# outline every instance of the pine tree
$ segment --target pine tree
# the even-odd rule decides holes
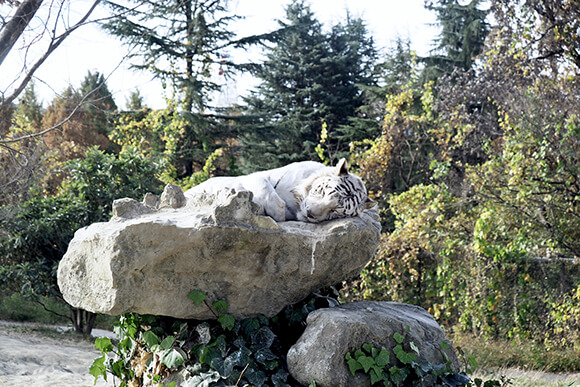
[[[324,146],[330,153],[323,156],[327,159],[336,157],[345,150],[353,134],[344,129],[364,101],[359,84],[371,84],[373,80],[371,69],[376,55],[372,41],[367,35],[363,21],[348,18],[345,24],[336,24],[329,34],[323,32],[321,23],[316,19],[310,8],[303,1],[295,0],[286,9],[286,21],[278,21],[285,33],[281,34],[273,47],[268,50],[267,59],[258,75],[262,82],[251,96],[245,99],[247,106],[246,115],[252,122],[241,138],[246,169],[260,169],[274,167],[297,161],[320,158],[316,148],[321,143],[323,126],[328,133]]]
[[[318,142],[317,135],[321,132],[322,116],[319,106],[323,100],[324,94],[321,84],[323,71],[322,58],[330,57],[320,22],[316,20],[310,8],[300,1],[293,1],[286,9],[286,21],[279,21],[281,28],[287,28],[285,32],[267,54],[267,60],[257,75],[262,81],[255,92],[245,100],[248,107],[247,113],[256,118],[241,138],[245,168],[270,168],[309,158]]]
[[[224,51],[233,47],[243,47],[268,38],[269,34],[236,39],[228,24],[238,18],[227,11],[227,0],[177,0],[155,1],[129,0],[131,6],[118,3],[108,2],[118,16],[104,24],[104,28],[133,48],[130,56],[133,69],[148,71],[163,82],[163,86],[173,91],[168,101],[168,116],[173,117],[175,121],[165,123],[179,128],[179,136],[170,148],[175,150],[172,162],[179,178],[188,176],[203,167],[208,156],[235,135],[213,107],[211,97],[220,87],[211,75],[226,65],[229,70],[243,70],[253,66],[245,64],[237,64],[230,60],[224,61]]]
[[[155,77],[161,79],[166,87],[172,88],[175,94],[173,98],[181,102],[184,110],[188,112],[203,112],[208,106],[208,94],[219,87],[210,79],[211,66],[219,62],[220,49],[228,44],[233,35],[225,26],[235,17],[226,15],[225,1],[184,0],[152,1],[132,0],[133,6],[109,2],[117,16],[103,24],[104,28],[130,46],[136,47],[129,56],[132,60],[132,68],[152,72]]]
[[[126,100],[126,109],[130,111],[139,111],[145,107],[144,100],[139,91],[137,89],[132,92]]]
[[[117,106],[110,91],[107,86],[105,77],[98,72],[93,73],[89,71],[81,83],[79,91],[79,96],[82,102],[82,111],[87,120],[86,122],[90,125],[92,130],[99,134],[107,137],[112,124],[109,117],[112,112],[117,110]]]
[[[372,37],[368,37],[368,32],[362,19],[352,19],[348,13],[345,24],[337,24],[332,30],[328,39],[331,50],[331,58],[328,62],[330,76],[326,77],[325,91],[326,101],[329,112],[324,118],[328,128],[327,148],[330,158],[335,160],[347,156],[352,141],[360,141],[375,134],[378,129],[377,125],[361,126],[356,124],[357,119],[367,119],[363,107],[366,103],[364,89],[377,86],[375,68],[377,61],[377,54]]]
[[[456,67],[465,70],[470,69],[477,55],[482,52],[485,39],[490,29],[489,24],[485,21],[488,11],[480,8],[482,0],[472,0],[466,5],[460,4],[459,0],[439,0],[437,5],[429,4],[427,8],[436,11],[438,21],[442,28],[440,35],[435,41],[438,45],[429,56],[422,58],[426,65],[422,75],[423,83],[433,80],[444,74],[451,74]]]

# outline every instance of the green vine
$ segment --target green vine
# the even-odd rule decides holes
[[[150,328],[157,318],[153,316],[142,316],[131,313],[122,316],[115,325],[114,332],[120,340],[114,343],[108,338],[96,338],[95,347],[101,351],[101,356],[95,360],[89,370],[90,374],[95,376],[95,382],[101,375],[106,381],[108,372],[121,381],[120,387],[139,385],[150,382],[157,383],[173,369],[177,368],[185,362],[186,354],[176,344],[175,336],[166,336],[158,329]],[[167,386],[173,387],[174,383]]]
[[[195,290],[188,295],[195,307],[207,307],[215,316],[216,320],[200,321],[194,320],[182,321],[166,317],[146,316],[131,313],[121,316],[114,330],[119,340],[97,339],[95,345],[101,352],[102,356],[96,359],[90,369],[90,373],[97,378],[111,375],[120,380],[120,387],[139,386],[151,384],[172,387],[177,384],[171,379],[177,373],[184,374],[191,385],[232,386],[257,386],[289,387],[299,385],[289,374],[285,360],[286,353],[302,333],[306,316],[318,307],[328,307],[328,301],[323,297],[313,296],[301,303],[287,308],[273,318],[262,316],[237,320],[227,313],[228,306],[225,301],[219,300],[211,302],[203,292]]]
[[[441,342],[441,352],[445,359],[445,363],[435,365],[428,362],[419,360],[420,350],[414,342],[405,343],[405,335],[395,331],[393,338],[397,344],[389,351],[384,347],[378,348],[372,343],[366,343],[360,348],[347,353],[345,357],[349,370],[353,376],[359,371],[369,375],[372,386],[383,386],[387,387],[402,386],[470,386],[471,380],[465,373],[459,373],[454,371],[451,366],[451,362],[445,352],[451,345],[446,341]],[[485,384],[485,387],[492,387],[496,384]],[[481,387],[480,383],[475,386]]]

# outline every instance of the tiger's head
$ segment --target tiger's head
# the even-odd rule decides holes
[[[365,209],[369,209],[375,206],[376,202],[368,197],[365,185],[360,178],[348,172],[348,165],[345,159],[341,159],[336,166],[303,181],[293,190],[298,206],[298,210],[296,216],[297,220],[315,223],[333,219],[360,216]]]

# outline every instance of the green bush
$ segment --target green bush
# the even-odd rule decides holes
[[[537,246],[537,240],[525,225],[494,211],[493,207],[475,203],[452,195],[444,185],[416,185],[404,193],[390,196],[389,205],[396,219],[394,232],[383,235],[377,255],[365,269],[359,282],[348,289],[349,298],[399,301],[423,306],[441,323],[449,329],[456,329],[490,337],[504,337],[543,341],[552,347],[577,348],[579,331],[577,307],[580,266],[573,261],[541,259],[529,256]]]
[[[38,196],[16,206],[0,206],[0,280],[5,288],[15,291],[19,291],[29,299],[38,301],[43,297],[59,297],[60,293],[56,284],[56,274],[58,263],[65,253],[76,230],[92,223],[106,220],[110,217],[113,200],[124,197],[141,197],[148,192],[159,193],[163,185],[155,177],[156,164],[128,152],[118,156],[108,154],[93,148],[86,152],[84,159],[73,160],[65,165],[70,177],[61,183],[58,194],[54,196]]]

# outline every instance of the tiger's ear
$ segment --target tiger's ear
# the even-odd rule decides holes
[[[336,174],[339,176],[348,174],[348,165],[345,158],[341,158],[338,162],[335,168],[336,168]]]
[[[368,197],[367,198],[364,204],[364,209],[371,209],[377,205],[377,202],[374,200]]]

